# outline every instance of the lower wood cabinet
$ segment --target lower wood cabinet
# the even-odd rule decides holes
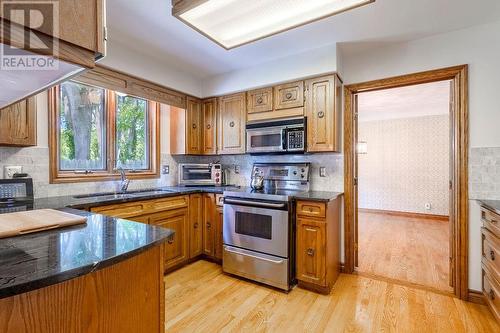
[[[0,145],[13,146],[36,146],[36,97],[32,97],[21,101],[6,108],[0,110]]]
[[[297,208],[296,267],[297,280],[299,281],[299,286],[326,294],[329,294],[340,272],[340,198],[339,197],[328,202],[297,201]]]
[[[189,201],[189,259],[193,258],[203,253],[203,194],[191,194]]]
[[[482,291],[487,304],[498,321],[500,321],[500,243],[500,230],[498,224],[500,220],[500,215],[495,211],[491,210],[487,207],[483,206],[481,209],[481,218],[483,226],[481,229],[482,237]]]
[[[217,259],[222,260],[223,242],[223,211],[222,207],[217,207],[216,212],[214,236],[214,257]]]
[[[175,233],[172,237],[168,239],[165,245],[165,253],[164,257],[165,263],[165,269],[171,268],[185,261],[189,258],[189,251],[188,247],[189,235],[188,230],[189,216],[188,209],[178,209],[180,210],[175,210],[158,213],[151,215],[149,219],[150,224],[167,228],[175,231]]]
[[[214,248],[215,226],[215,208],[216,210],[215,201],[215,194],[207,194],[203,194],[203,227],[204,225],[203,234],[203,253],[209,256],[214,256]]]

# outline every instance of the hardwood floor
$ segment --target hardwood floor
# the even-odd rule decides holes
[[[422,285],[444,291],[449,292],[453,291],[449,284],[449,222],[416,218],[412,218],[375,213],[359,212],[359,256],[358,271],[370,275],[375,275]]]
[[[327,296],[296,288],[288,294],[260,285],[223,274],[220,266],[206,261],[198,261],[165,276],[166,290],[166,332],[372,332],[376,331],[407,332],[498,332],[500,328],[486,306],[465,302],[452,297],[427,291],[389,283],[360,276],[341,274],[331,294]]]

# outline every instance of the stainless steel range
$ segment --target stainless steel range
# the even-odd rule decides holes
[[[310,163],[275,163],[271,164],[257,163],[253,165],[252,175],[259,174],[264,177],[264,188],[260,190],[253,190],[249,188],[244,188],[237,190],[224,191],[223,252],[223,271],[270,285],[288,291],[295,281],[295,227],[294,208],[291,202],[295,194],[309,190]]]

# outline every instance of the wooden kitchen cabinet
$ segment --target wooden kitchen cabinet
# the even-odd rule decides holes
[[[231,95],[220,97],[219,100],[218,143],[218,154],[241,154],[245,153],[245,142],[246,113],[245,92]]]
[[[273,87],[268,87],[266,88],[258,89],[247,92],[247,113],[250,114],[255,113],[268,112],[273,111]]]
[[[203,198],[202,194],[191,194],[189,201],[189,247],[189,259],[193,258],[203,253]]]
[[[306,96],[305,109],[305,113],[307,117],[307,152],[340,152],[341,148],[341,121],[340,117],[341,107],[341,83],[337,75],[329,75],[318,78],[310,79],[305,82]]]
[[[216,221],[216,217],[215,194],[205,193],[203,196],[203,253],[210,257],[214,257],[215,252],[215,237]]]
[[[0,110],[0,145],[15,146],[36,146],[36,97],[32,97],[21,101],[6,108]]]
[[[340,272],[340,197],[328,202],[302,201],[297,201],[297,225],[296,248],[296,273],[299,286],[308,289],[322,293],[329,294]],[[324,216],[321,212],[325,212]]]
[[[201,107],[202,105],[200,100],[189,97],[187,99],[186,119],[187,149],[187,154],[197,155],[201,154],[203,149],[202,146],[203,145],[202,140],[203,127],[202,122],[202,112]]]
[[[202,101],[202,123],[203,127],[202,132],[202,140],[203,144],[202,155],[215,155],[217,152],[217,99],[215,98],[207,99]]]
[[[500,229],[498,225],[500,219],[500,215],[496,211],[492,210],[485,206],[481,206],[481,218],[483,226],[481,229],[482,237],[482,282],[482,290],[485,301],[490,308],[496,319],[500,322],[500,266],[499,262],[500,254]]]
[[[283,109],[303,107],[304,105],[304,81],[298,81],[279,85],[274,87],[274,108],[277,110]]]
[[[222,207],[218,207],[217,206],[215,215],[216,215],[215,219],[214,242],[214,257],[219,260],[222,260],[223,242],[223,209]]]
[[[158,213],[151,215],[149,220],[150,224],[167,228],[175,231],[174,235],[168,239],[165,245],[165,254],[164,258],[165,262],[165,269],[167,270],[186,261],[189,257],[189,251],[188,247],[189,237],[189,213],[188,209],[180,209]]]

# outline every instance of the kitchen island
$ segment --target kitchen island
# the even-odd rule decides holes
[[[0,239],[0,332],[159,332],[164,330],[164,323],[163,242],[174,234],[171,230],[150,225],[65,208],[66,212],[87,216],[87,224],[15,237]]]

